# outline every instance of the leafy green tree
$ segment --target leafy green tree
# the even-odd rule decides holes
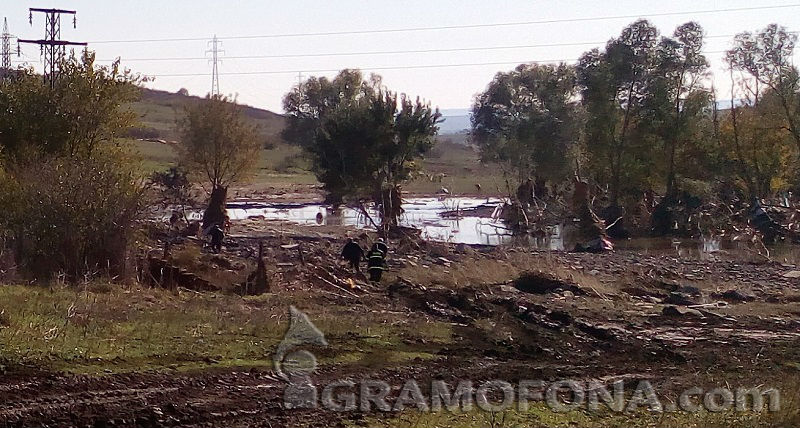
[[[710,92],[703,87],[703,81],[707,77],[708,65],[706,59],[702,54],[703,42],[703,31],[699,24],[692,21],[678,27],[671,38],[665,36],[658,45],[649,84],[649,96],[645,99],[643,112],[645,127],[662,143],[665,162],[656,164],[658,170],[663,174],[666,201],[674,201],[676,197],[676,178],[679,173],[691,173],[697,170],[697,164],[693,161],[702,145],[708,137],[704,131],[710,123],[707,119],[711,99]]]
[[[0,145],[6,155],[20,160],[29,156],[52,155],[91,155],[101,143],[112,143],[135,123],[136,117],[127,105],[138,98],[138,83],[142,79],[121,68],[118,61],[107,67],[95,65],[95,53],[85,50],[80,57],[71,56],[60,64],[61,72],[53,89],[31,70],[21,70],[17,78],[3,81],[0,86]]]
[[[374,82],[367,85],[363,80],[361,72],[357,70],[344,69],[332,80],[325,77],[318,77],[312,76],[300,85],[293,87],[291,91],[285,95],[283,102],[284,109],[287,113],[286,118],[286,125],[282,131],[282,138],[286,141],[304,147],[314,144],[314,139],[323,119],[341,104],[348,104],[353,102],[358,98],[362,98],[374,90]]]
[[[756,34],[745,32],[738,34],[735,38],[733,48],[727,52],[726,59],[732,69],[748,75],[749,79],[743,82],[753,102],[759,103],[766,91],[779,108],[775,112],[781,115],[781,120],[800,152],[800,75],[792,61],[797,35],[776,24],[770,24]]]
[[[251,172],[258,157],[261,141],[258,137],[256,127],[249,123],[236,103],[223,96],[210,96],[197,103],[187,106],[185,117],[178,125],[180,136],[179,154],[181,163],[189,173],[207,185],[211,196],[203,218],[203,228],[223,221],[228,185],[242,181]]]
[[[747,200],[764,197],[778,191],[788,190],[797,177],[797,150],[793,136],[786,122],[784,95],[777,93],[768,86],[764,88],[755,88],[761,84],[746,75],[736,80],[734,73],[736,69],[731,63],[731,97],[730,108],[715,115],[715,131],[719,145],[718,157],[722,166],[718,171],[721,177],[732,183]]]
[[[651,148],[651,143],[641,136],[641,122],[643,106],[650,93],[650,76],[658,45],[658,30],[646,20],[639,20],[626,27],[619,37],[609,41],[604,51],[595,49],[583,54],[577,67],[578,82],[581,89],[582,101],[587,117],[585,128],[585,149],[590,169],[598,182],[610,184],[610,205],[617,206],[624,191],[631,192],[637,191],[649,173],[652,156],[646,154]]]
[[[284,97],[284,107],[287,113],[287,126],[282,135],[289,142],[300,145],[311,160],[314,172],[328,194],[327,201],[336,204],[348,200],[371,200],[379,207],[384,227],[395,225],[401,212],[400,185],[409,178],[416,166],[415,162],[433,147],[440,113],[418,99],[414,100],[383,88],[379,77],[374,75],[369,81],[364,80],[358,70],[344,70],[333,80],[313,77],[295,88]]]
[[[579,140],[578,107],[575,97],[577,91],[574,67],[563,64],[555,65],[522,64],[510,72],[497,74],[484,92],[478,95],[472,108],[472,138],[480,147],[482,160],[499,165],[507,178],[512,176],[517,185],[534,177],[537,182],[554,181],[559,182],[567,177],[571,169],[570,155],[574,143]]]
[[[720,178],[731,178],[734,185],[750,200],[772,194],[777,191],[787,190],[795,167],[795,157],[791,138],[780,122],[776,124],[775,104],[761,103],[757,106],[751,105],[733,106],[723,114],[718,123],[718,135],[723,166],[728,166],[717,171]]]

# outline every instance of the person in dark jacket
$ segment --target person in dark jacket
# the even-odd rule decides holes
[[[360,262],[364,257],[364,251],[358,243],[352,238],[348,238],[347,242],[343,248],[341,254],[341,258],[348,261],[351,268],[354,268],[356,272],[360,272]]]
[[[378,249],[373,246],[373,249],[368,253],[367,257],[368,267],[368,271],[370,275],[370,282],[380,282],[382,274],[386,267],[385,260],[385,253],[379,249]]]
[[[376,242],[372,246],[370,251],[379,251],[383,253],[384,257],[387,255],[388,251],[388,247],[383,238],[378,238]]]

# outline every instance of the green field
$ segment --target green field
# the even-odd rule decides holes
[[[423,171],[428,175],[416,177],[403,186],[405,190],[414,193],[436,194],[443,186],[453,194],[502,194],[504,184],[501,176],[493,167],[481,164],[473,147],[441,142],[422,163]],[[304,158],[301,149],[282,143],[275,143],[271,149],[261,151],[260,158],[250,182],[254,186],[284,186],[290,184],[316,184],[317,182],[308,168],[308,161]],[[177,153],[174,145],[155,142],[127,139],[126,143],[141,157],[146,172],[162,171],[177,163]],[[483,191],[477,192],[475,184],[480,184]],[[439,182],[438,174],[445,174]],[[434,180],[429,179],[432,174]]]

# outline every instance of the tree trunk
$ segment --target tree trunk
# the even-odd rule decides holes
[[[579,229],[582,239],[590,240],[606,236],[606,231],[604,222],[596,215],[592,209],[589,194],[589,186],[587,182],[576,179],[575,184],[572,201],[573,205],[573,212],[579,219]]]
[[[225,207],[227,195],[227,187],[215,187],[212,191],[208,206],[204,212],[202,222],[202,227],[204,231],[209,227],[215,224],[224,225],[226,217]]]
[[[399,185],[392,185],[391,187],[383,189],[376,190],[375,203],[379,205],[379,211],[381,215],[381,228],[387,232],[390,228],[399,224],[399,217],[403,214],[402,201],[402,190]]]
[[[243,292],[244,295],[259,295],[269,291],[270,287],[266,266],[263,253],[263,242],[259,241],[259,247],[257,265],[256,270],[249,275],[245,285]]]
[[[673,141],[671,145],[670,152],[670,156],[669,160],[667,177],[665,198],[670,201],[673,201],[675,198],[675,182],[676,176],[675,169],[675,162],[676,150],[677,142]]]
[[[534,177],[534,197],[535,197],[541,200],[547,199],[549,195],[548,190],[546,185],[547,181],[546,179],[538,176]]]

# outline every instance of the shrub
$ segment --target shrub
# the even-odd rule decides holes
[[[0,218],[13,237],[16,260],[22,271],[35,279],[48,280],[58,273],[63,273],[68,281],[73,282],[93,273],[103,271],[111,276],[125,275],[127,271],[128,248],[137,222],[143,214],[145,187],[134,162],[124,153],[117,150],[98,150],[92,157],[62,156],[45,159],[37,168],[25,167],[4,176],[0,187],[16,188],[16,193],[2,201],[5,208]]]

